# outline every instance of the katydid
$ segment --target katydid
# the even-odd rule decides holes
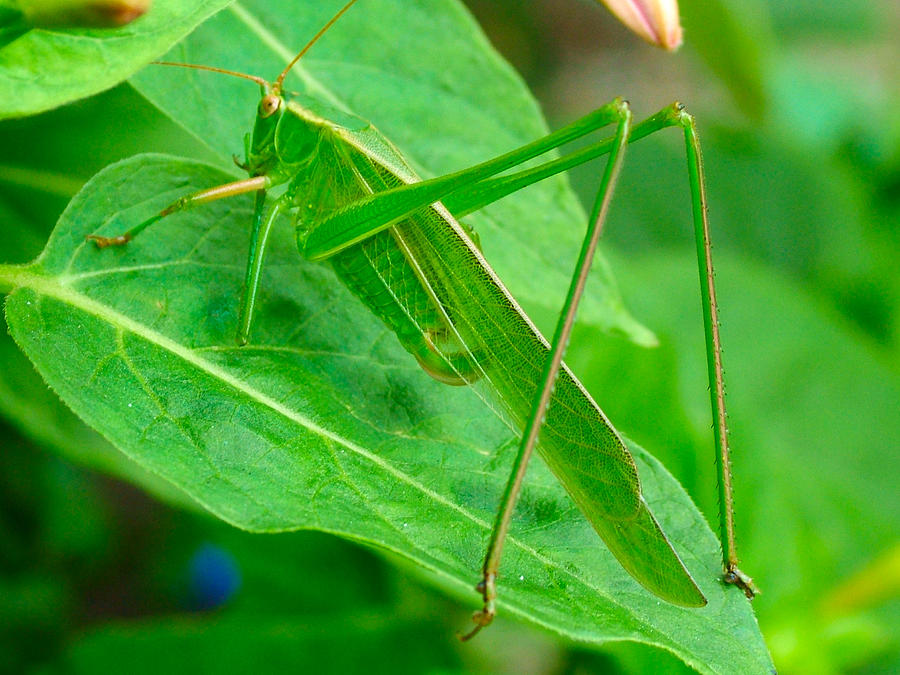
[[[484,602],[469,637],[490,623],[496,612],[496,581],[502,548],[531,453],[535,447],[621,565],[643,586],[669,603],[700,608],[707,602],[660,528],[642,496],[635,463],[617,431],[562,360],[627,144],[668,126],[681,127],[685,138],[701,273],[711,390],[720,473],[723,521],[721,531],[727,580],[751,595],[752,583],[736,567],[731,520],[731,488],[724,420],[724,396],[701,161],[693,119],[676,103],[635,126],[627,103],[618,99],[545,137],[474,167],[422,182],[395,147],[368,122],[304,96],[286,93],[283,82],[293,66],[356,0],[351,0],[334,16],[273,81],[206,66],[174,64],[233,75],[257,82],[263,91],[243,164],[250,177],[180,198],[153,217],[116,236],[89,235],[99,247],[123,245],[158,219],[209,201],[252,192],[257,196],[237,336],[242,345],[249,340],[268,234],[281,214],[293,217],[300,252],[310,260],[329,260],[339,278],[387,325],[428,374],[441,382],[457,385],[486,384],[522,438],[494,525],[478,589]],[[456,219],[533,183],[605,154],[609,154],[571,285],[552,340],[544,339],[485,260],[471,230]],[[612,124],[616,133],[584,148],[526,169],[516,167]],[[276,186],[284,191],[269,204],[267,191]]]

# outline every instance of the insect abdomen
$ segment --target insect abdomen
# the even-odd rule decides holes
[[[445,343],[449,338],[446,320],[436,308],[396,242],[392,230],[385,230],[331,257],[331,261],[338,276],[357,297],[396,334],[403,347],[416,358],[421,367],[431,376],[445,384],[464,385],[478,379],[478,373],[462,347],[455,353],[437,349],[434,343]]]

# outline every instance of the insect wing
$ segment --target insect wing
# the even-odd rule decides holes
[[[539,453],[623,567],[644,586],[662,598],[679,605],[702,606],[706,602],[644,502],[634,461],[618,434],[576,378],[565,366],[560,372],[538,441]],[[540,382],[549,347],[497,278],[480,254],[449,216],[433,207],[396,228],[414,263],[442,305],[449,322],[490,385],[491,398],[499,402],[517,433],[521,433]]]

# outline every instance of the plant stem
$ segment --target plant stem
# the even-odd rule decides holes
[[[0,264],[0,293],[8,293],[20,287],[33,285],[38,276],[31,271],[32,265],[31,263],[24,265],[20,265]]]

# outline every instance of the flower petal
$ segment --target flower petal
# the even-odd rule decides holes
[[[630,29],[646,41],[669,50],[675,50],[682,43],[682,31],[679,18],[677,0],[601,0],[612,13]]]

